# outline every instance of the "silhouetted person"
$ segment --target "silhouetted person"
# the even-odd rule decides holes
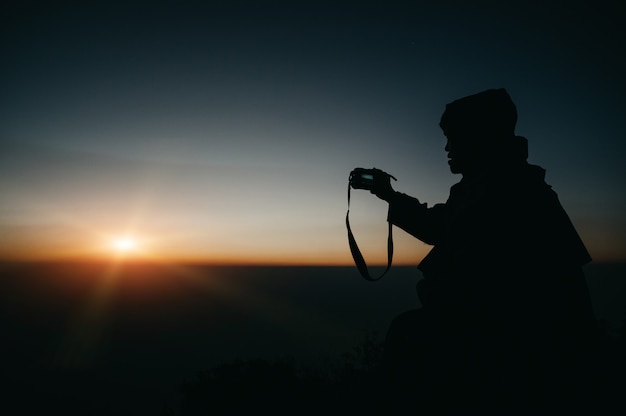
[[[516,107],[504,89],[489,90],[457,100],[447,105],[440,124],[447,141],[446,146],[451,173],[463,175],[461,181],[452,187],[447,202],[429,207],[416,199],[393,190],[387,175],[376,175],[371,192],[390,203],[389,221],[424,242],[435,246],[419,265],[424,278],[418,282],[417,291],[423,308],[398,316],[390,326],[385,343],[386,362],[392,393],[392,405],[411,406],[450,404],[484,406],[500,404],[565,403],[585,392],[579,386],[584,376],[580,365],[591,348],[594,334],[594,320],[582,267],[592,260],[554,192],[544,181],[544,169],[527,163],[527,139],[515,135]]]

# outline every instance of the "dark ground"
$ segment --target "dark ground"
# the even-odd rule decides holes
[[[223,379],[202,379],[197,372],[238,362],[227,371],[242,371],[250,378],[250,368],[242,360],[261,358],[256,368],[286,362],[284,377],[293,377],[294,366],[345,374],[344,368],[354,366],[355,355],[341,355],[364,343],[364,339],[377,333],[380,342],[390,320],[399,313],[418,305],[413,289],[419,275],[414,267],[396,267],[379,284],[362,281],[353,267],[226,267],[134,265],[127,264],[116,269],[106,264],[51,263],[25,264],[0,264],[0,316],[3,407],[11,414],[69,414],[100,415],[141,414],[156,415],[167,409],[179,409],[181,399],[189,401],[191,396],[181,396],[181,384],[201,389]],[[594,307],[606,332],[616,331],[626,314],[626,265],[591,264],[586,270]],[[355,386],[352,376],[342,379]]]

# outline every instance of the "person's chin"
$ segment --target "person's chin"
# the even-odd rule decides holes
[[[458,165],[451,160],[448,160],[449,170],[450,168],[451,173],[455,174],[459,174],[462,173],[461,170]]]

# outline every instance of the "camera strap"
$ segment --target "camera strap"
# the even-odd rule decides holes
[[[376,281],[382,278],[389,270],[392,264],[393,252],[392,223],[388,221],[388,239],[387,243],[388,259],[386,270],[379,276],[375,278],[370,276],[367,265],[351,230],[349,219],[350,207],[350,184],[348,184],[348,209],[346,215],[346,223],[348,234],[349,245],[352,256],[359,271],[363,278],[369,281]]]

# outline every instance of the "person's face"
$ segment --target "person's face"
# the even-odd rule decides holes
[[[451,172],[455,174],[462,174],[467,173],[471,170],[475,160],[474,154],[474,150],[471,146],[472,141],[465,137],[461,137],[453,132],[447,130],[445,133],[447,139],[445,149],[448,155],[448,162]]]

